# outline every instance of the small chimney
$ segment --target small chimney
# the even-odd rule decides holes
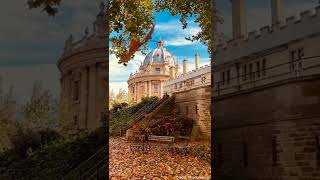
[[[195,68],[198,69],[199,69],[200,63],[200,57],[199,53],[196,53],[195,58]]]
[[[272,25],[280,24],[281,26],[283,23],[283,12],[281,0],[271,0],[271,11]]]
[[[183,61],[183,74],[187,74],[188,72],[188,61],[189,60],[185,59]]]
[[[245,0],[232,0],[232,19],[233,37],[234,39],[238,39],[242,37],[246,37],[247,35],[247,21],[245,4]]]

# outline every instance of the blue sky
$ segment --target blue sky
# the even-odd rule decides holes
[[[199,53],[201,57],[201,61],[202,65],[210,63],[209,53],[208,55],[207,47],[199,42],[192,42],[185,39],[185,38],[190,36],[195,35],[200,31],[200,27],[195,23],[193,21],[194,18],[189,18],[188,20],[189,24],[187,28],[183,30],[181,24],[179,20],[179,16],[173,16],[168,12],[164,11],[155,14],[156,23],[155,24],[155,30],[153,34],[152,39],[148,42],[149,48],[147,53],[156,48],[157,46],[157,42],[160,38],[164,41],[164,45],[167,50],[173,54],[182,68],[182,60],[185,58],[189,60],[190,66],[190,70],[194,68],[194,54]],[[118,60],[116,59],[114,55],[110,55],[111,66],[110,70],[110,78],[109,76],[110,84],[110,89],[117,93],[120,88],[127,90],[127,81],[129,76],[131,72],[135,72],[138,70],[139,66],[144,59],[146,55],[142,55],[141,52],[137,52],[135,58],[129,62],[127,68],[120,64],[117,64]]]
[[[0,5],[0,74],[4,81],[4,87],[6,91],[12,83],[15,87],[16,95],[19,102],[24,102],[31,94],[33,83],[38,80],[42,81],[44,86],[52,91],[57,96],[60,88],[59,81],[60,74],[56,66],[57,60],[61,54],[64,46],[65,41],[72,32],[76,41],[80,39],[84,33],[85,26],[89,26],[92,31],[92,24],[99,10],[99,6],[100,0],[78,0],[76,1],[64,0],[59,8],[60,12],[53,18],[49,17],[38,9],[33,10],[29,10],[26,5],[27,0],[8,0]],[[206,47],[197,44],[192,44],[184,39],[184,37],[195,33],[200,29],[193,23],[187,30],[183,31],[177,17],[172,17],[167,13],[161,13],[156,16],[157,23],[153,41],[149,43],[150,50],[156,46],[156,42],[161,35],[165,42],[165,47],[181,62],[182,58],[187,58],[192,64],[195,52],[199,52],[201,56],[201,60],[204,64],[208,59]],[[265,25],[270,24],[270,0],[247,0],[247,10],[249,31],[257,29]],[[117,62],[111,55],[110,68],[115,71],[110,74],[111,85],[120,87],[120,83],[126,83],[129,74],[137,69],[144,58],[144,55],[138,53],[135,59],[131,62],[127,68],[117,64]],[[317,5],[318,0],[283,0],[285,9],[285,16],[295,15],[304,10],[311,9]],[[226,23],[219,28],[227,35],[231,35],[231,6],[228,0],[217,0],[218,7],[222,12]]]

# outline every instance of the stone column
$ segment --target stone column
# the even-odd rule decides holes
[[[152,81],[150,81],[152,80],[148,81],[149,86],[147,87],[149,87],[148,92],[149,97],[153,96],[152,95]]]
[[[189,60],[185,59],[183,61],[183,74],[187,74],[188,72],[188,61]]]
[[[200,57],[199,53],[196,53],[195,58],[195,69],[199,69],[200,65]]]
[[[66,94],[64,94],[68,101],[70,102],[72,100],[70,95],[71,95],[71,74],[68,72],[65,77],[65,91],[64,93]]]
[[[140,102],[140,97],[141,99],[140,94],[140,89],[139,84],[140,86],[139,82],[136,83],[137,89],[137,93],[136,91],[137,97],[137,102]]]
[[[135,83],[134,86],[134,97],[136,103],[137,101],[137,83]]]
[[[144,83],[144,94],[146,98],[148,95],[148,85],[146,80]]]
[[[234,39],[238,39],[242,37],[246,37],[247,35],[247,22],[245,4],[245,0],[232,0],[232,19],[233,37]]]
[[[87,118],[88,106],[88,76],[87,67],[83,67],[81,70],[81,81],[80,86],[81,84],[80,97],[80,128],[82,129],[86,129],[88,125]]]
[[[105,63],[101,63],[97,64],[96,83],[96,90],[95,103],[96,101],[95,110],[95,119],[96,127],[100,127],[102,125],[101,122],[101,118],[102,118],[101,114],[104,112],[106,112],[107,104],[107,97],[108,88],[107,90],[108,85],[106,80],[107,74],[107,64]]]
[[[272,25],[281,24],[282,26],[283,20],[283,12],[281,0],[271,0],[271,11]]]
[[[96,64],[91,64],[89,70],[89,95],[88,110],[89,108],[88,117],[88,127],[89,129],[93,129],[95,125],[94,123],[95,119],[95,108],[96,86]]]
[[[160,80],[160,98],[164,97],[163,96],[163,87],[164,89],[163,85],[163,82],[164,81]]]

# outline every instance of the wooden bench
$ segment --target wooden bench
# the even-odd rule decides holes
[[[172,148],[171,148],[174,142],[175,138],[176,137],[168,136],[161,136],[149,135],[148,137],[148,141],[149,141],[165,142],[166,143],[164,147],[170,151],[172,151]],[[136,151],[140,150],[144,152],[146,152],[150,150],[151,149],[151,145],[148,143],[137,143],[130,145],[130,151]]]
[[[169,136],[161,136],[149,135],[148,137],[148,141],[157,141],[164,142],[173,143],[175,139],[175,137]]]
[[[172,154],[175,153],[183,155],[187,155],[188,151],[188,145],[190,138],[191,137],[185,136],[178,136],[179,139],[183,141],[183,142],[176,144],[171,147],[171,150]]]
[[[148,141],[154,141],[167,143],[162,147],[168,150],[169,151],[170,151],[173,149],[171,148],[175,140],[175,137],[169,136],[161,136],[149,135],[148,137]]]

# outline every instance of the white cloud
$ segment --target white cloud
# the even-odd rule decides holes
[[[187,27],[186,29],[182,29],[182,26],[178,19],[167,22],[156,24],[155,29],[156,34],[162,35],[166,35],[166,39],[164,39],[166,45],[173,46],[184,46],[188,45],[201,44],[198,42],[194,42],[184,39],[188,37],[195,35],[199,32],[201,31],[201,29],[197,24],[190,22]]]
[[[109,85],[110,92],[113,91],[116,95],[119,91],[119,89],[126,90],[124,91],[128,92],[128,86],[127,82],[110,82]]]
[[[183,37],[179,37],[177,38],[165,40],[165,44],[171,46],[182,46],[191,45],[200,44],[200,42],[193,42],[189,40],[187,40]]]

